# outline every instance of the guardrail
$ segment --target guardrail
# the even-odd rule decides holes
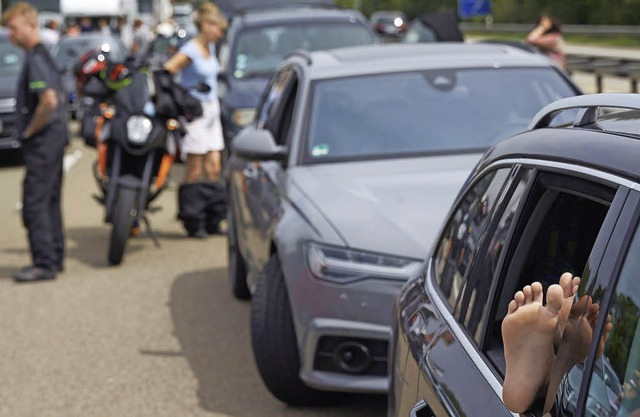
[[[603,78],[607,76],[613,76],[625,78],[629,80],[629,89],[631,93],[638,93],[638,82],[640,79],[640,60],[627,59],[623,58],[618,59],[591,55],[573,54],[567,55],[567,71],[571,74],[577,71],[582,72],[590,73],[595,76],[596,90],[599,93],[603,92]]]
[[[598,93],[603,92],[603,79],[609,76],[625,78],[629,80],[629,90],[633,93],[638,93],[638,85],[640,81],[640,55],[636,53],[633,57],[615,55],[615,50],[603,52],[578,53],[569,51],[567,55],[567,69],[569,73],[580,72],[593,74],[595,78],[595,86]],[[633,38],[640,38],[640,26],[581,25],[563,25],[563,33],[568,34],[584,34],[604,36],[623,36]],[[482,33],[486,35],[505,33],[517,33],[525,35],[533,28],[533,24],[494,23],[496,24],[460,22],[460,29],[464,32]],[[620,55],[630,55],[621,51]]]

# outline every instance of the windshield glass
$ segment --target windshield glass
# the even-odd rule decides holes
[[[113,62],[123,62],[126,58],[128,52],[120,39],[116,38],[86,37],[79,36],[74,38],[67,38],[60,41],[52,50],[52,55],[57,66],[61,69],[69,69],[74,65],[83,53],[92,49],[101,49],[109,52],[109,59]]]
[[[234,78],[243,78],[258,75],[269,75],[274,72],[277,66],[286,55],[297,49],[305,49],[309,51],[328,49],[346,46],[372,44],[375,40],[367,28],[359,24],[346,23],[310,23],[295,25],[291,24],[250,29],[239,34],[234,54],[230,61],[232,66],[231,73]]]
[[[484,69],[436,70],[363,76],[319,81],[315,83],[310,113],[305,160],[312,163],[337,160],[384,158],[390,155],[405,156],[431,152],[438,153],[482,151],[497,141],[527,128],[532,117],[545,105],[560,98],[576,95],[570,86],[557,71],[548,68]]]
[[[15,77],[19,76],[22,66],[24,53],[21,49],[11,43],[8,40],[0,42],[0,77]]]

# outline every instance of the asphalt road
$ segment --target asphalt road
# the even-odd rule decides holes
[[[174,185],[157,201],[162,211],[152,214],[151,221],[160,241],[159,248],[144,234],[130,240],[123,265],[111,268],[106,261],[109,227],[103,223],[103,209],[90,197],[96,190],[90,169],[96,153],[75,137],[68,150],[67,164],[73,165],[64,180],[63,205],[67,247],[65,270],[55,281],[16,285],[10,277],[13,272],[30,261],[26,239],[18,209],[23,171],[21,166],[2,161],[0,174],[0,417],[183,417],[251,417],[308,416],[382,417],[386,415],[386,396],[357,396],[342,404],[310,409],[291,408],[273,398],[264,387],[255,367],[250,347],[249,322],[249,303],[233,300],[228,288],[226,274],[226,237],[217,236],[204,240],[187,239],[176,219],[176,190]],[[173,172],[172,185],[182,169],[179,165]]]

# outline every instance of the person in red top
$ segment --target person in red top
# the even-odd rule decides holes
[[[566,70],[566,61],[564,40],[562,31],[559,23],[549,15],[541,15],[536,22],[536,26],[528,35],[526,41],[529,44],[536,47],[540,52],[546,55],[560,66],[564,70]]]

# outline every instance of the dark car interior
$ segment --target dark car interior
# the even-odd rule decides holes
[[[507,312],[507,307],[515,292],[534,281],[540,282],[545,292],[550,285],[556,283],[562,273],[567,272],[583,277],[582,288],[589,279],[589,272],[584,269],[614,195],[613,189],[555,175],[541,174],[538,179],[519,218],[523,219],[516,225],[515,234],[521,239],[514,239],[514,248],[508,248],[507,259],[508,265],[503,286],[500,292],[498,306],[493,321],[490,325],[487,347],[487,354],[501,374],[504,374],[504,358],[501,331],[501,323]]]

